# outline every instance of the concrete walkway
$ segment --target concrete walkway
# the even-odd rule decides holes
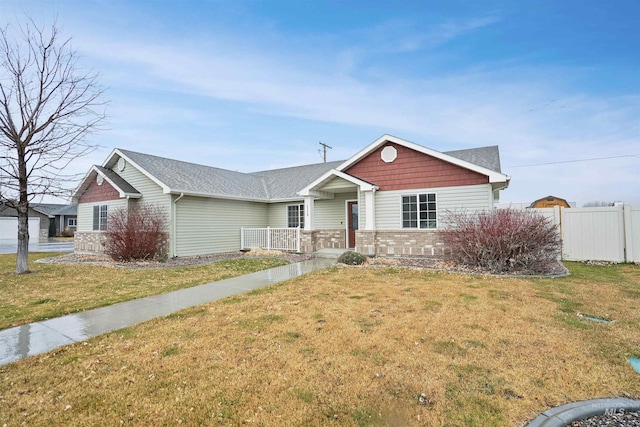
[[[274,268],[246,275],[158,295],[125,302],[62,317],[20,326],[0,331],[0,366],[31,356],[43,353],[65,345],[86,340],[92,337],[179,311],[186,308],[203,304],[273,284],[336,264],[336,259],[318,258],[302,262]]]

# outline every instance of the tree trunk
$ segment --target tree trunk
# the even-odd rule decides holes
[[[18,243],[17,250],[16,273],[21,274],[29,272],[28,263],[28,247],[29,241],[28,218],[28,206],[19,206],[17,210],[18,212]]]
[[[29,206],[28,195],[27,166],[25,158],[25,154],[23,149],[18,149],[19,193],[19,200],[17,208],[18,218],[18,241],[16,267],[16,274],[29,273],[28,262],[28,245],[29,241],[28,218],[28,210]]]

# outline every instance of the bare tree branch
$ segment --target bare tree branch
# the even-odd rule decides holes
[[[19,223],[18,238],[18,260],[16,271],[20,273],[28,271],[26,260],[28,245],[28,234],[27,223],[29,202],[38,196],[69,196],[67,183],[79,175],[64,173],[70,163],[96,149],[86,138],[98,129],[105,118],[104,109],[107,103],[102,100],[104,90],[98,85],[98,74],[84,71],[77,65],[78,53],[71,47],[71,39],[61,39],[55,22],[49,29],[39,28],[31,19],[22,27],[8,26],[0,29],[0,204],[15,208],[18,212]]]

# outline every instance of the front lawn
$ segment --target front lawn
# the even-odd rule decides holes
[[[619,396],[640,398],[640,377],[625,360],[629,356],[640,356],[640,267],[629,265],[598,267],[569,263],[573,275],[562,279],[527,279],[464,275],[385,267],[338,267],[321,270],[280,284],[215,302],[0,367],[0,424],[59,425],[170,425],[359,426],[375,425],[476,426],[519,426],[550,407],[584,399]],[[591,322],[578,314],[610,319],[613,323]]]
[[[176,268],[130,269],[91,265],[34,263],[37,259],[54,256],[50,253],[35,253],[29,255],[30,267],[35,271],[31,274],[15,275],[16,255],[0,255],[0,330],[14,326],[125,301],[225,279],[287,264],[288,261],[270,258],[244,258],[221,261],[208,265]]]

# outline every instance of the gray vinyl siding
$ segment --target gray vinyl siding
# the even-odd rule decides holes
[[[357,194],[355,193],[336,193],[334,199],[320,200],[316,200],[315,205],[314,229],[342,229],[346,227],[346,200],[357,200]]]
[[[134,203],[155,205],[165,210],[168,218],[171,212],[171,197],[169,194],[165,194],[160,186],[145,175],[131,164],[126,164],[124,171],[118,171],[117,166],[113,170],[124,179],[143,195],[141,199],[134,199]]]
[[[267,207],[267,226],[275,228],[283,228],[287,227],[287,206],[295,204],[304,204],[303,200],[295,202],[278,203],[268,204]]]
[[[89,203],[82,203],[78,205],[77,212],[77,232],[86,232],[93,231],[93,206],[100,205],[108,205],[108,213],[110,213],[117,209],[127,208],[128,204],[126,199],[115,200]]]
[[[335,177],[320,189],[323,191],[331,191],[343,189],[346,185],[353,187],[355,187],[355,185],[354,184],[349,182],[344,179],[339,177]]]
[[[404,190],[384,191],[377,191],[375,197],[376,221],[376,230],[391,230],[402,229],[401,196],[420,193],[436,193],[437,205],[438,228],[441,228],[441,218],[446,211],[464,209],[470,211],[488,209],[493,209],[493,196],[490,184],[478,185]],[[364,206],[364,196],[361,201]]]
[[[267,205],[262,203],[185,196],[176,203],[176,256],[186,256],[236,251],[240,249],[240,227],[267,227],[268,212]]]

